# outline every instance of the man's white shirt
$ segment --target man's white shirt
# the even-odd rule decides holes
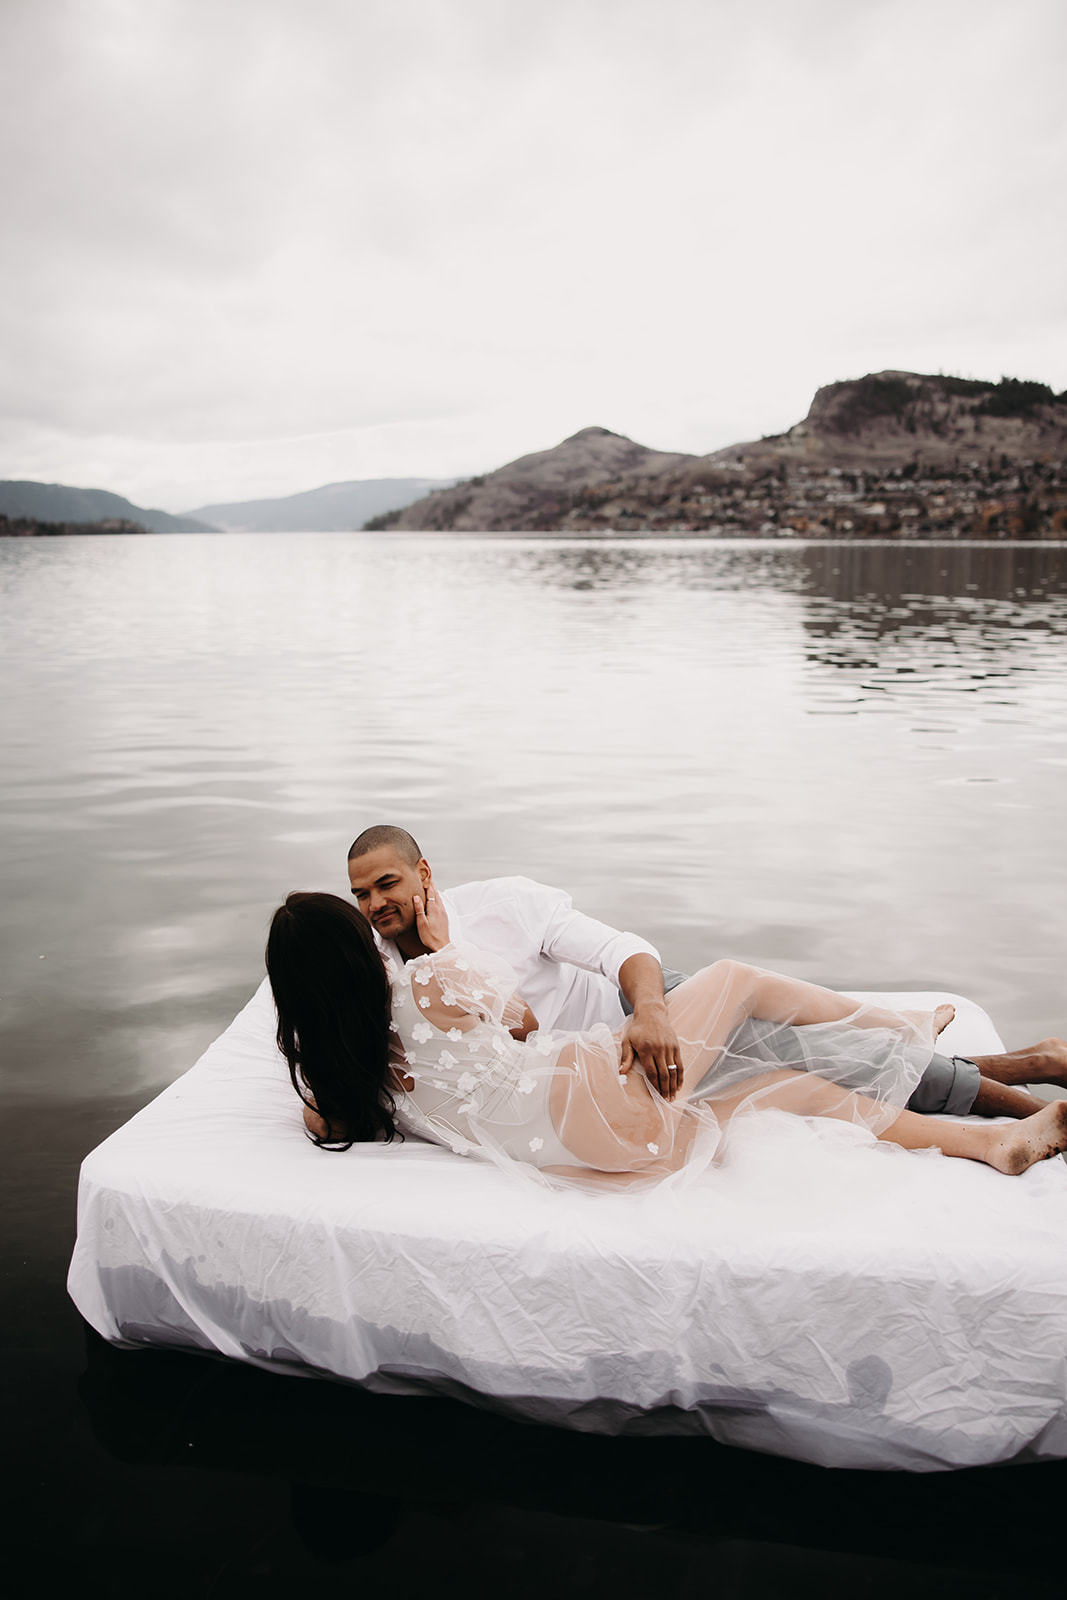
[[[469,883],[439,892],[448,916],[450,937],[454,943],[466,943],[500,956],[516,971],[517,991],[544,1029],[580,1030],[602,1022],[614,1029],[625,1019],[618,989],[619,968],[633,954],[648,954],[659,963],[658,950],[637,935],[617,930],[575,910],[568,894],[519,875]],[[402,967],[403,959],[393,941],[379,940],[383,949]]]

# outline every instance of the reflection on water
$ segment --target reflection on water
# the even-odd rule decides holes
[[[935,1474],[841,1473],[727,1449],[709,1439],[609,1438],[524,1425],[442,1399],[389,1399],[334,1385],[325,1402],[322,1385],[180,1354],[118,1354],[90,1335],[88,1369],[80,1387],[95,1433],[106,1449],[126,1462],[182,1469],[191,1495],[219,1469],[253,1475],[276,1515],[260,1519],[253,1560],[232,1534],[212,1555],[229,1576],[253,1565],[298,1573],[292,1534],[321,1559],[345,1563],[355,1580],[401,1594],[725,1595],[732,1600],[852,1593],[898,1598],[906,1585],[923,1595],[981,1597],[1052,1594],[1040,1577],[1059,1567],[1060,1506],[1067,1477],[1062,1465]],[[980,1541],[977,1529],[1024,1518],[1028,1539]]]
[[[1048,669],[1054,679],[1062,663],[1067,624],[1067,565],[1062,547],[1034,549],[1032,559],[1020,562],[1017,550],[977,544],[968,547],[812,546],[804,549],[809,600],[804,626],[812,638],[807,658],[813,663],[837,667],[847,674],[850,692],[840,700],[850,711],[865,702],[870,710],[904,696],[929,711],[952,708],[954,695],[978,692],[981,685],[1005,691],[988,702],[1010,705],[1020,676]]]
[[[516,870],[567,887],[584,910],[653,937],[671,965],[693,968],[725,951],[841,986],[958,989],[986,1004],[1015,1045],[1063,1028],[1067,906],[1062,837],[1067,750],[1067,567],[1062,546],[854,546],[663,540],[321,535],[0,541],[0,808],[0,950],[5,1140],[0,1217],[7,1267],[4,1338],[32,1484],[48,1486],[47,1533],[66,1539],[79,1583],[90,1559],[125,1593],[152,1571],[155,1593],[223,1592],[231,1577],[264,1594],[315,1571],[316,1510],[364,1545],[363,1579],[418,1593],[482,1549],[514,1592],[625,1592],[703,1593],[712,1568],[730,1593],[929,1590],[914,1563],[938,1562],[937,1594],[1016,1594],[1001,1557],[1033,1594],[1050,1553],[1040,1534],[979,1546],[984,1577],[946,1571],[975,1565],[961,1541],[1062,1494],[1059,1466],[1023,1490],[1024,1473],[880,1482],[873,1534],[869,1475],[836,1475],[832,1496],[816,1470],[718,1452],[698,1440],[587,1440],[520,1427],[445,1403],[383,1401],[186,1358],[127,1357],[119,1379],[96,1363],[84,1388],[97,1437],[71,1399],[81,1335],[63,1292],[78,1157],[192,1062],[258,983],[268,913],[290,887],[343,888],[346,845],[367,822],[395,819],[415,831],[444,882]]]

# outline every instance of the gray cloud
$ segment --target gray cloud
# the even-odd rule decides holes
[[[886,365],[1037,377],[1067,387],[1063,275],[1066,15],[1056,0],[881,0],[757,0],[743,7],[707,0],[164,0],[8,0],[0,10],[0,117],[6,232],[0,317],[0,474],[99,483],[168,506],[296,490],[329,478],[473,472],[597,421],[661,447],[704,450],[794,421],[819,383]]]

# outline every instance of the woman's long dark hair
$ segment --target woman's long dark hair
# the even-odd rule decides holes
[[[293,1086],[306,1105],[312,1104],[329,1127],[327,1136],[314,1138],[317,1144],[347,1150],[353,1143],[396,1138],[395,1100],[390,1088],[390,986],[367,919],[348,902],[327,893],[293,892],[273,916],[266,948],[266,966],[278,1013],[277,1044],[287,1062]]]

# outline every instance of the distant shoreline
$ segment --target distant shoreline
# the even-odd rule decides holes
[[[89,522],[56,522],[21,516],[10,516],[0,513],[0,537],[17,538],[40,538],[97,536],[109,534],[149,536],[150,530],[142,525],[127,519],[113,518]]]
[[[1001,549],[1067,548],[1067,535],[1019,537],[996,534],[979,536],[972,533],[929,535],[854,534],[843,536],[808,534],[711,533],[706,530],[579,530],[559,529],[537,530],[459,530],[455,529],[351,530],[240,532],[229,534],[185,532],[163,535],[138,527],[118,528],[95,524],[72,526],[56,525],[48,526],[39,533],[12,531],[0,526],[0,538],[48,538],[141,535],[169,543],[191,539],[212,541],[274,539],[373,539],[385,542],[426,539],[528,540],[623,545],[637,542],[662,545],[678,542],[721,545],[805,548],[828,546],[844,548],[914,548],[935,547]]]

